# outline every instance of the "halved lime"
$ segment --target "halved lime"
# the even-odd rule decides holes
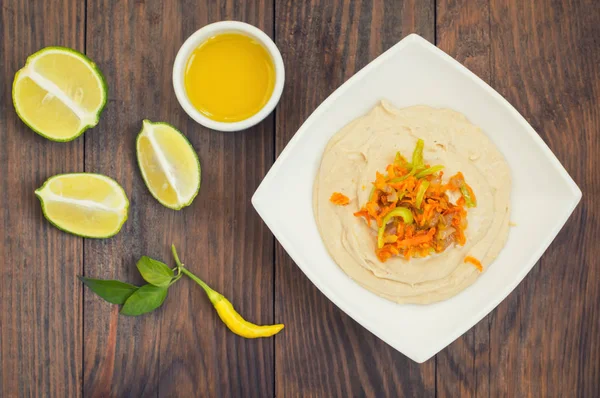
[[[148,120],[144,120],[142,129],[137,138],[136,145],[137,158],[142,176],[150,192],[160,203],[169,208],[177,210],[190,205],[200,189],[201,177],[201,166],[196,152],[185,136],[174,127],[166,123],[154,123]]]
[[[104,78],[94,63],[84,55],[72,49],[61,47],[47,47],[28,57],[26,65],[15,74],[12,91],[13,102],[16,112],[23,122],[37,133],[53,141],[69,141],[75,139],[87,129],[98,124],[100,114],[106,104],[107,90]]]
[[[99,238],[108,238],[118,233],[128,217],[129,202],[123,188],[114,180],[104,175],[89,173],[58,174],[48,179],[35,193],[40,200],[43,213],[50,223],[62,230],[82,237]]]

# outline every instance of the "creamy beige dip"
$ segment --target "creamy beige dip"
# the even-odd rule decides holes
[[[446,299],[455,295],[473,283],[480,274],[474,265],[463,261],[468,254],[480,260],[485,271],[506,243],[509,227],[511,177],[509,167],[502,155],[480,128],[470,123],[464,115],[448,109],[437,109],[426,106],[419,106],[397,109],[384,101],[363,116],[348,124],[331,139],[326,147],[314,185],[313,202],[316,221],[325,246],[336,263],[353,279],[362,286],[383,297],[396,302],[426,304]],[[374,229],[368,227],[364,219],[353,216],[367,201],[376,172],[385,172],[385,167],[392,162],[397,150],[409,159],[419,138],[425,140],[424,163],[445,165],[443,183],[460,170],[477,197],[477,207],[468,209],[467,243],[463,246],[451,246],[441,253],[422,258],[406,260],[402,257],[392,257],[383,264],[375,255],[377,237]],[[351,198],[348,206],[335,206],[329,200],[333,192],[340,192]]]

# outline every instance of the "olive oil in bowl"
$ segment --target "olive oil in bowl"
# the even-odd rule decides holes
[[[190,55],[185,66],[184,79],[185,91],[191,103],[201,114],[214,121],[230,123],[241,121],[249,118],[259,112],[267,103],[273,93],[276,77],[273,59],[265,47],[252,37],[239,33],[221,33],[210,38],[198,46]]]

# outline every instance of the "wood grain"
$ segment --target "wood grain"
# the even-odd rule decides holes
[[[600,81],[597,67],[600,33],[597,27],[600,13],[592,2],[543,2],[527,3],[512,1],[472,2],[439,1],[438,6],[438,44],[489,82],[521,112],[548,144],[582,189],[584,197],[575,213],[533,271],[499,307],[473,329],[438,355],[438,393],[442,396],[573,396],[588,397],[600,395],[600,376],[598,331],[599,327],[597,312],[600,292],[598,250],[591,242],[598,238],[599,180],[595,172],[599,166],[596,154],[600,153],[597,136],[600,113],[596,105],[600,95]]]
[[[0,381],[0,397],[146,397],[286,397],[423,396],[600,397],[600,248],[600,141],[600,9],[594,0],[542,0],[534,2],[511,0],[351,0],[218,0],[98,0],[47,0],[43,2],[8,0],[0,5],[0,259]],[[486,318],[427,363],[418,366],[376,338],[338,309],[313,286],[273,238],[250,205],[250,197],[272,163],[301,124],[332,91],[379,54],[411,32],[418,32],[466,65],[506,97],[536,129],[584,192],[582,202],[542,259],[515,291]],[[212,132],[197,125],[185,115],[176,101],[171,84],[171,68],[177,49],[187,36],[205,24],[227,18],[252,22],[274,37],[286,65],[286,88],[274,116],[247,132],[230,134]],[[109,101],[99,125],[72,143],[52,143],[34,134],[15,115],[10,94],[13,77],[28,55],[47,45],[64,45],[86,52],[103,70],[109,85]],[[169,245],[175,242],[186,265],[229,298],[245,317],[259,323],[283,321],[287,328],[274,339],[250,341],[235,337],[224,328],[200,289],[184,278],[174,286],[161,310],[141,318],[126,318],[78,284],[76,274],[141,282],[134,263],[143,254],[170,262]],[[121,233],[110,240],[84,240],[59,231],[45,222],[33,191],[51,174],[84,170],[107,174],[123,184],[131,202],[130,218]],[[203,188],[192,206],[179,212],[165,209],[149,195],[135,164],[134,142],[143,118],[175,124],[191,141],[203,162]]]
[[[494,394],[509,396],[563,396],[600,397],[600,319],[598,315],[600,299],[600,250],[596,243],[600,237],[600,180],[598,175],[600,147],[598,136],[600,125],[600,73],[598,67],[600,63],[600,10],[596,1],[547,1],[525,2],[496,0],[490,6],[491,68],[491,84],[518,109],[546,142],[583,191],[582,202],[537,266],[490,318],[490,360],[494,376],[489,378],[490,389]]]
[[[314,287],[278,244],[276,250],[276,318],[286,323],[285,331],[276,337],[276,395],[284,397],[308,397],[409,396],[422,397],[435,395],[435,364],[433,360],[418,366],[371,334],[342,312]],[[433,2],[333,1],[318,1],[302,2],[289,0],[276,2],[276,41],[282,53],[286,69],[286,88],[276,113],[276,146],[278,154],[310,113],[336,88],[366,64],[406,35],[414,31],[433,41]]]
[[[28,396],[35,397],[75,397],[81,394],[82,321],[81,290],[76,280],[76,274],[81,273],[82,239],[68,235],[52,227],[44,218],[34,192],[46,179],[54,174],[81,170],[83,163],[83,143],[82,138],[70,143],[53,143],[37,135],[19,120],[12,105],[11,88],[15,72],[23,66],[28,55],[48,45],[63,45],[84,51],[83,22],[84,2],[72,0],[49,0],[43,4],[22,0],[3,2],[0,7],[0,256],[2,260],[0,264],[0,397]]]
[[[226,1],[104,1],[88,2],[87,23],[87,51],[106,74],[110,91],[107,109],[96,134],[86,135],[85,150],[86,170],[105,173],[122,183],[131,201],[130,217],[121,233],[109,241],[85,241],[85,271],[88,276],[113,277],[140,283],[134,263],[143,254],[172,263],[169,250],[170,244],[175,243],[182,259],[191,270],[229,298],[245,317],[259,323],[273,322],[273,239],[250,205],[250,197],[273,160],[273,118],[269,118],[256,127],[242,133],[219,133],[203,128],[187,117],[176,100],[171,83],[172,66],[178,48],[189,35],[208,23],[226,19],[242,20],[257,25],[268,33],[273,31],[271,1],[236,2]],[[163,307],[156,312],[139,318],[129,318],[118,315],[110,306],[85,291],[84,392],[85,396],[152,396],[179,397],[273,396],[273,341],[268,339],[246,340],[232,334],[224,327],[200,288],[186,278],[173,286]],[[178,212],[164,208],[151,197],[139,174],[135,159],[134,143],[143,118],[172,123],[187,136],[199,154],[202,165],[202,187],[192,206]]]
[[[489,0],[438,0],[436,6],[436,45],[452,56],[488,83],[490,83],[490,49]],[[494,375],[490,362],[490,351],[489,338],[490,316],[487,316],[436,356],[436,384],[438,397],[490,397],[489,380]]]

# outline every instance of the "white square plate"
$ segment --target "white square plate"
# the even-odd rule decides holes
[[[369,64],[339,88],[319,106],[300,128],[276,161],[253,196],[252,202],[259,214],[291,257],[313,283],[341,309],[371,332],[416,362],[424,362],[472,327],[500,303],[528,273],[559,232],[581,198],[581,192],[554,155],[525,119],[498,93],[462,65],[418,35],[413,34],[407,37]],[[457,296],[443,302],[423,306],[392,303],[364,289],[348,277],[330,257],[320,237],[313,214],[312,189],[323,151],[329,139],[346,124],[369,110],[383,98],[400,108],[419,104],[452,109],[465,114],[472,123],[481,127],[503,154],[511,167],[513,183],[511,201],[512,209],[511,220],[517,225],[510,230],[508,242],[497,259],[475,283]]]

